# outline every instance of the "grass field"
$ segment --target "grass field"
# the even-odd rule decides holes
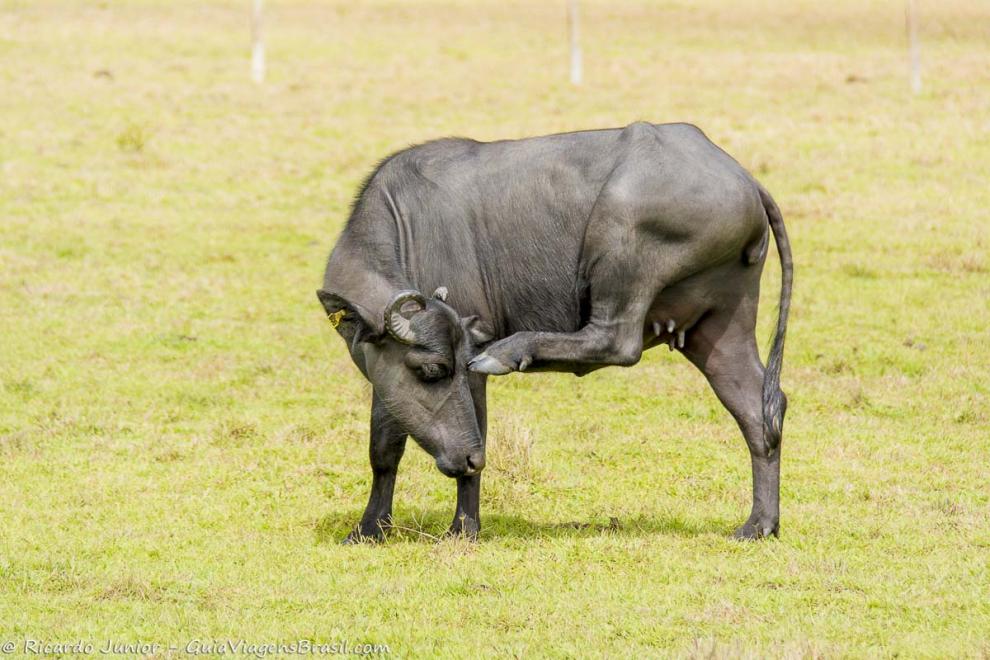
[[[259,88],[248,79],[248,2],[0,0],[0,640],[147,640],[181,648],[190,640],[383,642],[396,656],[990,656],[990,6],[981,0],[922,2],[924,92],[909,94],[901,1],[582,2],[586,82],[569,86],[563,2],[268,2],[269,80]],[[489,463],[483,482],[481,542],[435,541],[453,515],[454,485],[411,445],[399,474],[395,514],[402,529],[381,547],[342,547],[338,542],[361,515],[370,483],[366,436],[370,393],[313,295],[357,184],[377,159],[404,145],[447,134],[493,139],[626,124],[636,119],[695,122],[766,183],[782,207],[796,254],[796,285],[783,379],[790,401],[783,451],[781,538],[752,544],[729,540],[751,502],[749,463],[742,437],[698,373],[678,355],[655,350],[633,369],[608,369],[589,376],[515,375],[492,382]],[[764,280],[761,338],[767,338],[780,282],[774,254]]]

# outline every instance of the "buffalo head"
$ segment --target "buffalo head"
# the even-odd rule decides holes
[[[441,472],[451,477],[475,474],[485,466],[485,449],[472,394],[471,381],[480,377],[467,371],[468,362],[477,352],[478,345],[492,338],[480,328],[477,317],[462,318],[445,302],[447,290],[441,287],[429,299],[416,290],[404,290],[393,294],[381,312],[376,312],[358,300],[348,300],[337,294],[321,289],[317,294],[327,313],[348,345],[352,359],[371,384],[388,411],[410,436],[432,456]]]

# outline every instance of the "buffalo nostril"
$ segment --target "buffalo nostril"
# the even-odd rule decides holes
[[[485,457],[483,452],[478,452],[468,455],[466,460],[469,470],[475,472],[479,472],[485,467]]]

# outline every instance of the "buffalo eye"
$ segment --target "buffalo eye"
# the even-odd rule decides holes
[[[418,367],[417,372],[420,379],[426,382],[434,382],[447,377],[449,372],[446,365],[439,363],[424,363]]]

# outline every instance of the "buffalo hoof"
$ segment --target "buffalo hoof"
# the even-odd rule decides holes
[[[779,524],[771,521],[757,521],[749,520],[733,532],[733,538],[740,540],[756,540],[772,536],[779,537]]]
[[[343,540],[342,545],[373,544],[380,543],[385,541],[385,535],[381,526],[377,526],[373,529],[362,530],[360,526],[351,531]]]
[[[503,375],[511,372],[515,369],[507,365],[495,358],[490,356],[485,353],[481,353],[470,361],[468,364],[469,369],[474,372],[492,375]]]
[[[477,540],[480,529],[480,525],[478,521],[466,516],[461,516],[453,521],[450,527],[444,535],[445,538],[456,537],[461,537],[473,541]]]

